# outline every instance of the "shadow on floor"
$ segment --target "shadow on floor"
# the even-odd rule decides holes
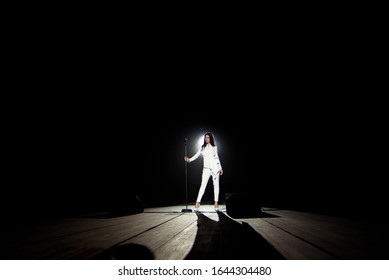
[[[236,221],[219,211],[218,214],[219,222],[209,218],[200,212],[196,212],[198,219],[197,225],[198,229],[195,241],[191,250],[185,258],[194,260],[207,259],[217,259],[256,260],[269,260],[286,259],[279,252],[246,222],[241,223]]]

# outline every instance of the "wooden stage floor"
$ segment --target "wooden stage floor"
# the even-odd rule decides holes
[[[195,259],[282,259],[300,260],[309,259],[315,260],[324,259],[388,259],[389,237],[388,223],[339,217],[321,214],[281,209],[263,208],[262,214],[256,217],[242,218],[233,218],[227,213],[225,205],[220,205],[220,212],[215,212],[212,205],[202,205],[200,211],[184,213],[185,204],[172,206],[145,209],[142,213],[113,217],[105,213],[100,213],[63,218],[47,219],[36,221],[22,221],[2,229],[3,243],[0,255],[1,259],[19,260],[70,259],[149,259],[172,260]]]

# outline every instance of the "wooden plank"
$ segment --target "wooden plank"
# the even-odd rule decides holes
[[[180,232],[177,235],[155,250],[154,255],[155,255],[155,259],[160,260],[183,260],[190,251],[193,245],[196,236],[197,230],[197,222],[194,222]]]
[[[216,218],[212,218],[212,214],[208,215],[201,213],[198,217],[198,228],[193,246],[185,258],[198,260],[203,259],[226,259],[230,260],[237,259],[239,260],[244,259],[285,259],[274,247],[247,223],[234,220],[221,211],[216,214]]]
[[[198,217],[194,222],[190,224],[180,232],[173,238],[172,238],[164,244],[155,250],[154,254],[156,259],[167,260],[180,260],[184,259],[188,254],[192,248],[197,235],[198,223]],[[218,221],[218,215],[213,211],[212,213],[209,209],[205,209],[207,210],[201,212],[209,218]]]
[[[197,222],[197,216],[193,213],[187,213],[181,215],[175,219],[171,220],[140,235],[130,239],[126,242],[122,244],[132,243],[146,246],[154,255],[155,259],[171,259],[171,255],[183,255],[186,253],[184,251],[177,253],[178,252],[173,253],[173,249],[168,246],[173,244],[177,248],[178,244],[182,241],[182,236],[190,236],[194,233],[189,232],[192,230],[195,230],[194,226]],[[187,240],[187,244],[178,247],[183,249],[188,247],[191,242],[190,240]]]
[[[295,252],[291,255],[288,253],[288,258],[299,259],[303,258],[314,259],[322,259],[332,255],[331,259],[363,259],[376,258],[379,254],[379,245],[388,248],[388,245],[383,244],[384,238],[378,238],[379,243],[374,244],[374,236],[384,236],[383,232],[388,232],[387,228],[371,223],[344,218],[312,213],[283,210],[276,212],[279,218],[262,218],[271,226],[261,223],[252,225],[267,238],[270,242],[279,246],[283,243],[286,248],[278,248],[284,252]],[[296,244],[292,247],[302,246],[302,241],[327,254],[320,254],[308,246],[303,246],[304,249],[300,249],[304,254],[295,254],[297,251],[290,247],[292,241]],[[245,221],[250,223],[250,219]],[[280,231],[284,231],[283,235]]]
[[[260,234],[280,252],[286,259],[302,260],[317,259],[334,259],[333,256],[305,242],[270,224],[266,222],[262,219],[245,219],[244,221],[248,223]]]
[[[369,259],[388,258],[389,238],[389,226],[386,221],[378,222],[361,221],[313,213],[284,210],[268,211],[280,217],[271,218],[233,219],[224,211],[215,214],[212,205],[202,205],[203,212],[182,213],[183,205],[166,207],[150,208],[139,214],[119,217],[89,216],[40,221],[23,221],[14,224],[15,228],[3,228],[5,244],[0,254],[8,259],[90,259],[116,245],[138,244],[153,253],[155,259],[218,258],[234,258],[235,252],[237,259],[246,257],[277,258],[277,252],[286,259]],[[262,256],[254,251],[263,251]]]
[[[72,255],[72,250],[77,251],[81,248],[95,248],[106,249],[122,241],[135,236],[157,225],[175,217],[180,214],[173,216],[162,213],[142,213],[125,217],[115,218],[108,220],[104,219],[100,220],[90,219],[73,219],[72,222],[66,221],[56,229],[51,229],[47,231],[52,225],[39,227],[35,229],[34,236],[37,236],[39,232],[42,236],[36,239],[31,237],[28,243],[22,240],[10,247],[8,254],[11,259],[57,259]],[[66,229],[65,234],[61,231],[66,227],[74,228],[72,231]],[[69,255],[64,254],[64,248],[67,248]]]

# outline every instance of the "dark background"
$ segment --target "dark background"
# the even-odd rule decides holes
[[[95,27],[89,24],[49,24],[44,20],[36,24],[22,26],[9,47],[10,58],[4,78],[8,85],[2,101],[3,178],[1,189],[1,210],[4,217],[64,215],[105,210],[126,202],[126,198],[138,195],[146,207],[185,203],[184,138],[188,138],[188,154],[195,153],[192,145],[199,134],[210,131],[215,134],[225,174],[221,178],[221,200],[226,192],[248,192],[259,198],[263,205],[368,217],[380,215],[386,211],[387,200],[384,194],[387,187],[386,160],[387,104],[382,97],[382,72],[376,63],[382,61],[382,39],[363,24],[351,29],[349,24],[312,24],[303,20],[287,22],[272,20],[259,30],[247,19],[239,29],[234,21],[225,21],[227,28],[191,28],[183,30],[175,24],[148,25],[140,29],[137,22],[130,29],[118,19],[112,29],[93,20]],[[201,159],[188,167],[188,198],[193,203],[200,183]],[[211,187],[203,199],[212,200]]]
[[[2,188],[2,212],[5,217],[26,216],[35,217],[62,216],[103,211],[131,202],[134,196],[138,196],[145,207],[185,204],[185,164],[183,158],[185,151],[184,139],[188,137],[187,150],[189,157],[195,153],[197,140],[208,130],[214,134],[224,172],[220,182],[220,201],[224,202],[226,193],[250,193],[264,206],[360,217],[382,216],[386,209],[385,187],[383,174],[385,170],[380,157],[383,145],[382,112],[370,110],[363,101],[350,98],[292,98],[248,96],[241,95],[205,94],[186,93],[170,97],[135,99],[122,98],[108,102],[103,98],[93,98],[53,100],[31,108],[25,101],[22,109],[9,116],[10,132],[6,136],[8,142],[5,172],[6,176]],[[192,207],[201,181],[202,157],[187,166],[188,182],[188,201]],[[213,201],[211,181],[202,200]]]

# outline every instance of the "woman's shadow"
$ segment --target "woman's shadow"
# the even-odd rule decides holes
[[[240,223],[230,218],[222,212],[218,211],[219,221],[212,220],[200,212],[195,211],[198,217],[198,231],[192,248],[185,258],[189,260],[211,259],[220,260],[224,259],[229,260],[271,260],[286,259],[278,251],[246,222]]]

